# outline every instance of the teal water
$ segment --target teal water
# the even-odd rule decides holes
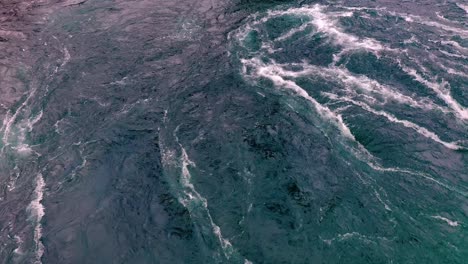
[[[51,11],[26,47],[38,59],[26,70],[18,69],[17,78],[25,91],[3,116],[0,168],[0,263],[464,263],[468,261],[468,51],[467,4],[461,1],[183,1],[176,3],[153,1],[92,0]]]

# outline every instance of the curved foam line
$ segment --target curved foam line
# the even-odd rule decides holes
[[[421,177],[433,182],[438,185],[443,187],[451,191],[453,191],[465,197],[467,197],[468,196],[468,192],[460,190],[459,189],[446,184],[427,175],[423,173],[415,172],[409,170],[397,168],[386,168],[374,163],[368,163],[369,166],[373,169],[379,171],[388,172],[403,173]]]
[[[400,124],[406,127],[414,130],[421,135],[434,141],[441,144],[450,149],[457,150],[464,149],[464,147],[458,145],[452,142],[448,142],[441,140],[439,136],[433,132],[425,128],[411,122],[407,120],[401,120],[390,114],[384,111],[374,109],[365,103],[356,101],[349,98],[342,97],[338,97],[337,95],[330,93],[323,92],[323,94],[327,96],[332,99],[336,100],[349,102],[364,109],[365,110],[376,115],[382,116],[391,122]]]
[[[239,31],[245,36],[249,28],[252,29],[252,27],[265,22],[272,18],[285,15],[290,15],[305,16],[311,18],[312,20],[302,25],[297,29],[293,29],[277,38],[277,40],[283,40],[288,38],[297,32],[299,32],[307,28],[308,25],[313,25],[317,31],[327,34],[332,39],[334,44],[343,46],[346,50],[363,49],[375,52],[383,50],[392,50],[376,40],[371,38],[360,38],[354,35],[344,32],[338,25],[338,23],[333,14],[328,14],[324,11],[325,7],[318,4],[311,6],[305,6],[297,8],[291,8],[284,10],[279,10],[269,11],[266,16],[253,22],[249,25],[245,26],[243,30]],[[340,17],[351,15],[349,12],[339,12],[334,15]],[[259,15],[257,13],[254,18]]]
[[[404,72],[411,76],[418,82],[424,85],[434,91],[438,97],[444,101],[458,116],[460,118],[464,120],[468,120],[468,109],[460,105],[450,94],[450,90],[445,87],[450,85],[445,82],[441,84],[431,82],[425,79],[420,75],[418,74],[416,70],[408,67],[400,63],[400,66]]]
[[[284,87],[289,89],[293,91],[298,95],[304,98],[313,104],[316,110],[321,116],[334,121],[337,126],[342,133],[347,137],[353,140],[356,140],[347,126],[344,122],[341,115],[335,113],[328,108],[324,106],[317,101],[312,97],[303,89],[293,81],[287,80],[281,77],[279,73],[284,70],[281,67],[269,66],[266,65],[256,58],[249,60],[241,60],[245,64],[251,64],[256,68],[256,72],[257,76],[264,77],[271,80],[276,86],[280,87]]]
[[[409,96],[403,94],[390,88],[387,86],[382,84],[375,80],[363,75],[355,75],[348,71],[347,69],[338,67],[332,67],[328,68],[311,65],[304,62],[305,63],[293,63],[288,65],[302,67],[304,70],[296,71],[290,71],[282,68],[287,65],[281,64],[276,64],[272,66],[265,66],[268,67],[274,67],[274,71],[282,76],[297,78],[298,77],[302,77],[313,74],[320,75],[327,79],[334,79],[338,78],[339,81],[346,85],[345,89],[350,93],[354,93],[354,90],[350,89],[350,85],[354,86],[368,94],[374,93],[378,94],[384,98],[392,100],[402,104],[406,104],[413,107],[425,110],[430,110],[437,109],[446,113],[448,110],[437,105],[426,97],[423,101],[418,101]]]
[[[453,221],[447,218],[437,215],[436,216],[432,216],[432,218],[438,219],[444,221],[449,225],[453,227],[457,227],[459,224],[457,221]]]

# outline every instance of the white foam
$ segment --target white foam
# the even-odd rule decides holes
[[[180,169],[180,176],[175,187],[179,197],[178,198],[179,202],[186,208],[193,218],[200,222],[200,225],[205,227],[201,229],[211,229],[212,233],[216,239],[216,243],[221,247],[222,252],[226,259],[230,259],[234,255],[239,255],[229,240],[223,237],[221,229],[218,225],[215,224],[208,208],[208,204],[207,199],[202,196],[195,188],[191,181],[190,167],[195,168],[196,164],[189,157],[185,149],[180,142],[176,134],[179,128],[179,125],[174,132],[175,139],[180,148],[181,154],[179,158],[176,157],[175,151],[165,150],[163,148],[163,165],[172,168]],[[243,260],[249,262],[245,257]]]
[[[355,87],[369,94],[375,93],[381,96],[385,99],[394,101],[399,103],[408,105],[412,107],[427,110],[437,109],[445,111],[425,97],[424,101],[418,101],[409,96],[405,95],[382,84],[375,80],[371,79],[366,76],[362,75],[354,75],[346,69],[334,67],[330,69],[330,77],[337,76],[345,85],[349,92],[353,92],[353,90],[349,90],[351,87]]]
[[[32,148],[29,145],[25,144],[20,144],[20,145],[14,148],[18,153],[19,154],[24,156],[28,156],[32,154],[33,152]]]
[[[296,28],[294,28],[290,30],[284,34],[275,39],[277,41],[282,41],[287,39],[291,37],[297,33],[301,32],[307,29],[311,24],[312,23],[305,23],[300,26]]]
[[[45,183],[42,174],[38,174],[36,180],[36,186],[34,192],[35,198],[32,200],[27,209],[30,215],[30,219],[33,223],[35,225],[34,230],[34,241],[36,246],[35,249],[36,254],[34,263],[42,263],[41,258],[44,252],[44,247],[41,240],[42,236],[42,226],[41,221],[45,214],[45,209],[42,203],[45,187]]]
[[[286,70],[278,64],[266,64],[255,58],[248,60],[242,60],[242,64],[255,68],[257,77],[264,77],[270,79],[277,87],[284,87],[294,91],[298,95],[310,101],[321,116],[333,121],[342,132],[346,136],[354,140],[354,137],[340,115],[332,111],[319,103],[304,90],[293,81],[284,79],[283,77],[297,77],[319,72],[325,73],[330,77],[335,76],[345,83],[349,93],[353,91],[349,89],[349,85],[353,85],[368,92],[377,92],[383,96],[405,104],[423,109],[432,109],[438,107],[434,104],[429,103],[419,102],[407,96],[394,91],[364,76],[353,76],[349,71],[339,68],[324,68],[303,64],[304,70],[295,72]],[[393,123],[397,123],[414,130],[421,135],[443,145],[448,148],[456,150],[464,148],[454,143],[441,140],[439,136],[433,132],[425,128],[415,124],[407,120],[401,120],[389,113],[371,108],[368,104],[346,97],[339,97],[334,94],[324,92],[322,93],[332,99],[350,102],[361,107],[367,111],[377,115],[382,116]]]
[[[454,112],[457,117],[463,119],[467,116],[464,108],[450,96],[450,91],[444,86],[449,84],[444,82],[441,86],[431,87],[441,97],[448,101],[447,106],[439,106],[432,100],[426,97],[417,97],[412,94],[404,94],[392,88],[366,76],[353,74],[346,69],[332,65],[325,67],[311,65],[305,62],[299,63],[278,64],[273,61],[264,62],[262,55],[268,55],[264,49],[250,54],[255,58],[244,59],[240,58],[245,79],[257,80],[262,77],[272,81],[277,88],[284,88],[305,99],[311,103],[322,118],[332,121],[345,136],[355,139],[340,114],[345,108],[341,107],[334,111],[319,103],[295,82],[294,78],[320,76],[326,80],[338,83],[337,87],[342,88],[346,94],[343,98],[336,95],[335,100],[346,98],[374,114],[382,116],[391,122],[396,123],[413,130],[419,134],[436,142],[450,149],[464,149],[456,143],[444,141],[435,133],[408,120],[402,120],[387,112],[375,109],[368,105],[383,103],[394,102],[425,110],[439,110],[444,113],[450,113]],[[301,26],[292,29],[279,37],[274,41],[280,41],[291,37],[295,34],[306,30],[311,25],[317,32],[324,33],[332,43],[342,46],[343,50],[338,54],[333,55],[337,58],[343,53],[352,50],[364,49],[379,56],[379,51],[386,50],[393,51],[376,40],[369,38],[362,38],[346,33],[339,25],[339,21],[335,18],[352,15],[352,12],[325,12],[325,7],[318,5],[271,11],[264,17],[258,20],[259,13],[252,17],[252,21],[237,31],[238,40],[246,36],[250,31],[260,29],[259,25],[275,17],[285,16],[307,17]],[[384,168],[373,161],[374,157],[363,147],[357,141],[358,149],[350,149],[358,158],[362,159],[375,169],[379,171],[405,173],[422,177],[441,186],[465,196],[467,192],[459,189],[434,178],[429,175],[398,168]],[[415,16],[406,16],[413,23],[425,24],[422,18]],[[376,193],[380,202],[384,204],[385,209],[391,211],[390,207],[385,203],[380,194]],[[419,42],[414,36],[410,40],[410,42]],[[464,49],[460,45],[452,44],[458,49]],[[449,26],[445,29],[459,30]],[[368,8],[356,8],[356,10],[363,10]],[[287,70],[294,67],[296,70]],[[422,76],[418,81],[424,80]],[[429,45],[424,47],[430,49]]]
[[[34,152],[31,147],[27,144],[26,143],[26,137],[28,132],[31,132],[35,124],[41,119],[43,115],[43,111],[41,110],[37,115],[24,120],[17,125],[18,130],[17,135],[17,142],[15,147],[13,147],[17,152],[19,154],[25,156],[29,155]],[[39,155],[36,151],[35,153]]]
[[[378,190],[373,189],[374,191],[374,193],[376,197],[379,201],[381,203],[384,205],[385,210],[390,211],[392,211],[389,205],[385,202],[384,202],[379,193],[379,192],[376,191]]]
[[[377,171],[387,172],[402,173],[411,175],[421,177],[438,185],[447,189],[448,190],[455,192],[465,197],[467,197],[468,196],[468,192],[449,185],[438,180],[424,173],[411,171],[406,169],[396,168],[391,167],[389,168],[384,167],[379,164],[372,161],[366,161],[367,164],[373,169]]]
[[[3,131],[3,135],[2,140],[4,144],[2,150],[3,152],[4,148],[10,144],[9,141],[10,136],[12,127],[16,121],[20,113],[24,112],[30,100],[36,95],[37,87],[32,89],[32,90],[25,100],[16,110],[12,115],[10,109],[4,119],[2,127],[0,131]],[[30,130],[28,131],[30,132],[34,124],[38,122],[42,117],[43,111],[42,113],[42,109],[39,114],[31,119],[26,120],[26,124],[21,125],[20,128],[22,131],[19,136],[19,144],[24,143],[24,137],[25,137],[24,133],[26,128]]]
[[[453,227],[457,227],[459,224],[457,221],[453,221],[447,218],[437,215],[436,216],[432,216],[432,218],[438,219],[444,221],[449,225]]]
[[[351,50],[362,49],[374,52],[386,49],[390,50],[377,40],[370,38],[360,38],[344,31],[339,25],[337,17],[342,17],[351,16],[353,12],[331,12],[327,13],[324,6],[317,4],[313,5],[308,5],[297,8],[291,8],[284,10],[270,10],[265,17],[258,19],[259,14],[258,13],[252,16],[252,21],[237,31],[235,35],[239,41],[243,41],[248,34],[250,32],[258,27],[262,23],[264,23],[273,18],[287,15],[291,15],[301,17],[306,17],[312,19],[309,21],[305,21],[301,26],[292,29],[276,39],[278,41],[284,40],[299,32],[303,31],[312,25],[316,30],[316,32],[324,33],[331,39],[334,44],[342,46],[344,50]]]
[[[109,83],[112,85],[125,85],[128,78],[129,77],[123,77],[122,79]]]
[[[14,250],[13,253],[17,255],[22,255],[24,253],[22,248],[23,242],[23,241],[20,236],[16,235],[14,236],[14,240],[17,246]]]
[[[464,54],[468,53],[468,48],[466,48],[462,46],[457,42],[452,40],[444,40],[440,42],[445,45],[454,47],[455,48],[461,52],[466,53]]]
[[[459,70],[454,69],[441,63],[441,64],[437,65],[440,67],[448,73],[454,75],[456,75],[461,77],[468,78],[468,73],[459,71]]]
[[[269,79],[278,87],[282,87],[294,91],[294,93],[311,102],[316,110],[322,117],[327,119],[333,121],[342,133],[345,136],[353,140],[355,140],[351,132],[347,126],[344,122],[341,115],[335,113],[328,108],[324,106],[317,101],[312,97],[303,89],[293,81],[289,80],[285,80],[282,76],[286,76],[287,72],[280,67],[274,64],[268,65],[265,64],[258,59],[255,58],[250,60],[242,60],[244,65],[250,65],[255,67],[257,77],[263,77]]]
[[[359,11],[373,10],[373,8],[365,7],[353,7],[338,5],[338,7],[348,10]]]
[[[359,106],[365,110],[372,113],[376,115],[382,116],[391,122],[400,124],[408,128],[412,129],[421,135],[443,145],[448,148],[453,150],[464,149],[463,147],[459,146],[455,143],[451,142],[442,141],[439,136],[433,132],[425,128],[411,122],[407,120],[401,120],[397,118],[391,114],[381,110],[377,110],[372,108],[368,105],[362,102],[356,101],[352,99],[344,97],[339,97],[333,93],[321,92],[325,95],[332,99],[337,100],[349,102],[357,106]]]
[[[452,57],[464,59],[468,59],[468,57],[463,55],[453,53],[442,50],[439,49],[439,52],[447,56]]]
[[[313,75],[319,75],[328,80],[335,80],[343,83],[347,92],[351,94],[356,95],[354,87],[367,94],[362,95],[369,101],[376,104],[378,100],[374,97],[368,95],[376,94],[386,100],[390,100],[399,103],[408,105],[415,108],[419,108],[425,110],[432,110],[437,109],[443,112],[447,112],[447,109],[444,108],[437,105],[428,98],[424,98],[421,100],[417,100],[412,97],[403,94],[364,75],[355,75],[348,71],[347,69],[333,66],[328,68],[315,66],[305,63],[294,63],[290,66],[297,66],[302,68],[304,70],[296,71],[290,71],[283,68],[288,65],[274,64],[282,69],[276,68],[275,72],[282,76],[295,78]]]
[[[60,68],[62,68],[70,61],[71,57],[71,56],[67,48],[65,46],[63,49],[64,57],[61,65]]]
[[[406,44],[410,44],[415,43],[420,44],[420,41],[414,36],[416,35],[412,35],[411,38],[403,40],[403,43]]]
[[[344,32],[340,27],[337,20],[333,19],[332,15],[326,13],[323,6],[316,4],[317,5],[298,8],[289,9],[285,12],[289,13],[309,16],[312,20],[312,23],[318,31],[326,34],[332,39],[334,43],[342,46],[346,49],[363,49],[373,51],[379,51],[386,48],[378,41],[370,38],[360,38],[351,34]]]
[[[16,187],[16,182],[17,180],[21,175],[20,171],[17,164],[16,164],[12,171],[9,182],[8,181],[7,187],[8,191],[13,191]]]
[[[179,142],[181,150],[181,155],[180,159],[182,172],[180,181],[183,187],[183,193],[185,197],[180,196],[179,200],[189,211],[192,215],[195,209],[199,208],[198,206],[194,206],[193,203],[202,203],[204,213],[208,219],[210,226],[220,245],[226,258],[229,259],[234,251],[234,249],[231,243],[228,239],[224,238],[222,234],[219,226],[215,224],[210,213],[208,209],[208,203],[206,199],[201,194],[197,192],[194,186],[191,182],[191,175],[188,167],[196,167],[196,164],[190,160],[185,149]]]
[[[429,20],[423,17],[415,15],[407,14],[398,14],[406,21],[410,23],[416,23],[425,25],[433,27],[444,30],[445,31],[452,32],[461,36],[466,37],[468,36],[468,30],[441,23],[431,20]]]
[[[461,3],[456,3],[457,6],[462,9],[468,14],[468,5]]]
[[[57,120],[54,125],[55,129],[55,132],[60,135],[61,133],[59,126],[60,126],[60,123],[64,121],[64,118],[60,118],[62,119]]]
[[[440,12],[437,12],[435,13],[437,17],[438,18],[443,21],[446,22],[451,23],[454,21],[451,21],[443,16],[443,15],[440,14]]]
[[[464,120],[468,120],[468,109],[462,106],[452,97],[450,93],[449,84],[446,82],[439,83],[431,82],[425,79],[419,74],[418,74],[416,70],[403,65],[400,63],[401,69],[411,76],[417,81],[422,84],[434,91],[438,97],[444,101],[455,113],[458,117]]]
[[[373,237],[364,235],[358,232],[348,232],[350,233],[338,234],[337,236],[330,239],[323,239],[321,238],[326,244],[331,245],[334,241],[343,242],[341,241],[346,241],[352,239],[357,239],[367,244],[376,244],[377,242],[373,240],[387,240],[387,238],[383,237]]]
[[[357,176],[362,183],[370,188],[374,191],[375,196],[379,202],[383,205],[384,205],[384,209],[388,211],[392,211],[390,207],[382,198],[379,192],[375,189],[372,183],[373,183],[377,185],[376,181],[373,178],[366,175],[368,179],[366,181],[361,174],[357,173],[356,174]],[[386,196],[387,196],[386,192],[384,191],[382,187],[379,186],[379,190]],[[348,162],[346,163],[350,166],[352,165]],[[387,201],[388,203],[388,198]]]

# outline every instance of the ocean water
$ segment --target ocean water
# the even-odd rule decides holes
[[[0,263],[396,263],[468,263],[468,3],[461,0],[363,1],[228,1],[90,0],[84,1],[47,2],[22,9],[35,14],[31,19],[24,18],[16,31],[0,31],[3,50],[0,76],[8,85],[1,86],[0,173]]]

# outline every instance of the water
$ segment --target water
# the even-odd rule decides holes
[[[467,3],[460,1],[180,1],[176,3],[157,1],[86,0],[36,5],[8,3],[4,5],[17,13],[2,13],[5,28],[2,32],[1,98],[0,221],[0,263],[465,263],[468,258],[468,52]]]

